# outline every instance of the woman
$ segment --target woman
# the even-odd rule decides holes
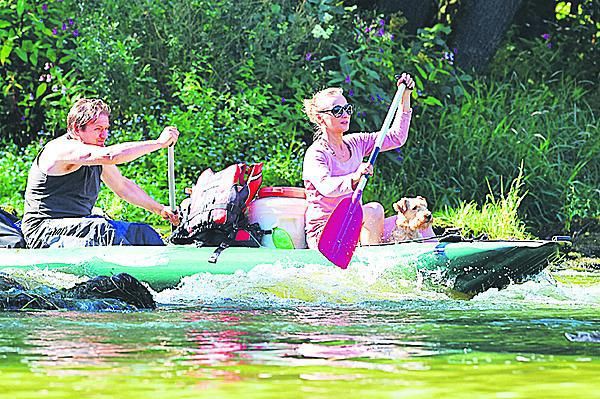
[[[308,204],[305,218],[308,248],[317,248],[320,235],[329,217],[337,205],[343,198],[351,196],[362,175],[373,175],[373,166],[363,160],[374,148],[378,132],[366,133],[357,133],[344,136],[349,127],[353,108],[342,94],[342,88],[329,88],[316,93],[312,99],[304,100],[304,111],[315,126],[315,138],[305,155],[303,167],[303,176]],[[398,86],[404,83],[406,88],[392,124],[380,150],[385,151],[400,147],[406,142],[411,118],[410,96],[415,83],[409,74],[403,73],[397,81]],[[384,219],[384,207],[376,201],[363,205],[363,224],[360,235],[361,244],[377,244],[387,240],[395,224],[395,216]],[[426,236],[433,236],[433,232],[429,231]]]

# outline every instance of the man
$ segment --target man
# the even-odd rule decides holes
[[[100,217],[90,216],[99,192],[101,180],[117,195],[128,202],[160,215],[176,226],[179,222],[179,217],[172,209],[157,202],[135,183],[122,175],[116,165],[131,161],[156,150],[176,144],[179,133],[175,127],[166,127],[156,140],[122,143],[105,147],[109,128],[110,108],[100,99],[80,99],[72,106],[67,119],[67,134],[50,141],[37,156],[30,169],[25,196],[25,211],[22,228],[28,247],[37,248],[61,246],[134,245],[164,245],[160,237],[148,224],[117,222]]]

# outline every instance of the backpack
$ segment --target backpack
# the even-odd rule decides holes
[[[26,246],[19,224],[18,218],[0,208],[0,248],[25,248]]]
[[[202,172],[193,188],[187,191],[191,196],[180,204],[181,217],[181,223],[170,236],[169,241],[175,244],[194,244],[198,246],[216,246],[217,248],[208,262],[215,263],[223,250],[230,246],[249,246],[258,247],[262,232],[258,225],[249,225],[246,214],[247,205],[254,197],[262,182],[262,163],[247,165],[243,163],[238,163],[216,173],[209,169]]]

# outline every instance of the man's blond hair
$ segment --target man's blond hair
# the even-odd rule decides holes
[[[67,119],[67,131],[72,134],[76,133],[74,128],[81,129],[88,123],[96,120],[101,114],[106,114],[109,118],[111,112],[110,107],[105,102],[100,99],[91,99],[81,98],[70,109]]]

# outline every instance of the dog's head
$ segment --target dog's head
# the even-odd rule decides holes
[[[431,226],[433,220],[431,212],[428,210],[425,198],[418,196],[415,198],[401,198],[400,200],[393,204],[393,208],[398,214],[396,221],[396,224],[401,227],[407,228],[411,230],[420,230],[425,229]]]

